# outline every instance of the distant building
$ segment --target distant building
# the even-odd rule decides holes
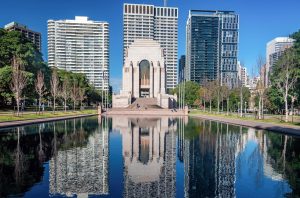
[[[196,10],[191,10],[187,21],[186,30],[186,47],[187,45],[186,54],[186,72],[185,70],[186,79],[192,81],[202,84],[206,81],[211,81],[219,79],[221,84],[226,84],[231,87],[235,87],[237,83],[237,62],[238,48],[239,26],[239,17],[234,11],[218,11]]]
[[[238,74],[239,84],[244,87],[246,87],[248,83],[247,84],[248,80],[248,76],[249,77],[247,72],[247,68],[242,65],[241,64],[238,60]]]
[[[16,22],[12,22],[4,26],[5,30],[10,31],[16,31],[20,32],[29,40],[34,44],[35,44],[39,51],[41,51],[41,33],[34,31],[30,29],[26,26]]]
[[[249,86],[250,90],[255,90],[257,86],[257,84],[261,78],[258,76],[256,77],[254,77],[249,80]]]
[[[270,80],[269,78],[270,74],[272,71],[272,69],[280,57],[284,52],[284,51],[292,46],[295,40],[291,38],[287,37],[278,37],[274,39],[267,43],[266,56],[266,73],[265,84],[268,85]]]
[[[91,84],[95,86],[96,89],[109,91],[109,24],[105,22],[88,20],[88,17],[82,17],[76,16],[74,20],[48,20],[48,61],[50,67],[57,67],[69,71],[85,74]]]
[[[180,83],[184,81],[184,73],[186,61],[186,56],[184,55],[183,54],[179,60],[178,75],[178,83]]]
[[[124,62],[126,55],[126,49],[137,39],[152,39],[158,41],[161,46],[164,50],[165,63],[166,71],[166,89],[172,89],[176,87],[177,81],[177,72],[178,50],[178,8],[166,7],[157,7],[152,5],[138,4],[124,4],[123,13],[123,52]]]

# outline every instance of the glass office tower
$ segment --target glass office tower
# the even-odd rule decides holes
[[[227,85],[234,88],[237,84],[237,66],[238,44],[239,16],[232,11],[217,11],[195,10],[190,10],[186,28],[186,43],[187,49],[185,78],[189,81],[193,81],[203,85],[206,82],[215,80],[219,80],[221,85]]]

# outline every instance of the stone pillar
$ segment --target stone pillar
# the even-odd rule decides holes
[[[166,89],[165,84],[165,68],[160,68],[161,84],[160,93],[165,94]]]
[[[132,131],[133,135],[133,142],[132,140],[133,144],[132,146],[133,148],[133,158],[136,159],[138,158],[139,154],[139,143],[140,145],[139,140],[139,129],[138,127],[134,127]]]
[[[154,133],[153,128],[150,128],[149,131],[149,158],[151,162],[153,159],[153,151],[152,153],[153,149],[153,137],[154,139],[153,134]]]
[[[139,65],[137,62],[137,66],[133,67],[133,73],[134,79],[133,77],[134,83],[133,81],[134,85],[133,85],[134,87],[134,92],[133,97],[134,97],[138,98],[140,95],[139,90],[140,90],[139,75]]]
[[[153,84],[154,86],[154,81],[153,74],[154,74],[153,70],[153,66],[151,63],[150,68],[150,94],[149,92],[150,96],[148,97],[153,98],[154,96],[154,89],[152,88],[154,88]]]
[[[129,91],[132,95],[133,91],[133,70],[132,63],[129,68],[128,81],[129,82],[123,82],[125,83],[129,83],[129,90],[126,91]]]
[[[159,69],[158,65],[157,65],[154,70],[154,97],[158,98],[156,97],[158,97],[159,89],[159,81],[160,83],[159,74]]]

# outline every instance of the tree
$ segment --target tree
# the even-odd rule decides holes
[[[257,60],[257,64],[258,72],[260,73],[260,77],[257,83],[256,90],[256,92],[258,96],[259,101],[258,110],[258,119],[263,119],[264,105],[264,100],[266,92],[266,88],[265,77],[264,78],[266,71],[265,63],[262,57],[263,56],[259,56]]]
[[[213,84],[212,83],[213,89],[212,88],[213,92],[213,94],[212,92],[214,98],[216,99],[217,107],[217,112],[219,115],[220,111],[220,102],[221,92],[221,88],[219,80],[218,79],[212,82]]]
[[[11,86],[10,87],[12,80],[12,67],[10,66],[6,66],[2,68],[0,68],[0,102],[0,106],[6,106],[8,105],[8,101],[9,103],[13,97],[13,94],[10,88]]]
[[[208,91],[206,87],[200,87],[199,92],[199,96],[201,100],[200,101],[202,100],[203,101],[204,113],[206,111],[206,107],[207,97],[207,93]]]
[[[69,79],[65,77],[63,80],[62,85],[60,88],[60,96],[63,98],[64,102],[64,110],[66,113],[67,106],[67,102],[70,97],[70,90],[69,92],[70,86]]]
[[[38,71],[37,76],[37,78],[35,84],[35,88],[37,93],[39,97],[39,105],[38,110],[40,114],[41,100],[42,98],[45,93],[46,89],[44,79],[44,74],[40,71],[42,70]]]
[[[275,66],[274,71],[274,77],[273,79],[276,87],[279,90],[283,97],[285,106],[285,122],[288,122],[289,118],[288,97],[291,93],[292,89],[296,84],[297,80],[299,77],[299,71],[298,64],[299,66],[299,61],[297,58],[296,49],[292,48],[285,51],[284,55],[280,58]]]
[[[82,111],[83,105],[82,105],[84,98],[85,100],[85,88],[83,87],[79,87],[78,91],[78,95],[80,102],[80,108]]]
[[[26,72],[22,71],[21,59],[16,56],[13,57],[12,66],[12,74],[11,91],[13,92],[17,105],[17,116],[19,116],[20,102],[22,95],[23,90],[25,87],[27,82],[27,78],[25,73]]]
[[[228,97],[226,95],[228,94],[228,90],[229,90],[227,86],[222,85],[221,87],[220,85],[220,91],[221,105],[222,113],[224,110],[224,100]]]
[[[52,71],[51,82],[50,80],[51,88],[51,94],[53,98],[53,111],[55,114],[56,106],[56,99],[58,95],[59,82],[58,73],[57,75],[57,70],[54,68]]]
[[[198,83],[190,81],[186,81],[188,82],[185,82],[185,87],[184,85],[185,93],[184,98],[185,104],[183,105],[193,106],[195,102],[199,97],[197,93],[199,93],[200,85]],[[179,95],[179,86],[183,86],[181,85],[182,84],[178,85],[177,86],[173,91],[174,95],[176,93],[178,97]]]
[[[78,83],[76,79],[73,79],[71,91],[71,96],[73,103],[73,108],[75,112],[76,107],[76,103],[78,99],[79,95],[78,97],[79,93],[78,95]]]
[[[207,82],[205,85],[207,89],[207,93],[206,98],[209,103],[210,114],[212,111],[212,102],[214,94],[215,85],[214,81],[209,81],[211,82]]]

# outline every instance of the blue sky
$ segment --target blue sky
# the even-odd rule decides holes
[[[179,7],[179,48],[178,56],[185,54],[185,26],[189,9],[196,9],[225,10],[232,10],[237,12],[240,16],[239,60],[241,60],[249,70],[250,76],[255,70],[256,59],[260,55],[265,57],[265,47],[267,42],[278,36],[287,36],[300,29],[300,0],[169,0],[168,5],[171,6]],[[25,0],[1,0],[0,13],[0,26],[2,27],[9,22],[14,21],[22,23],[34,30],[41,32],[43,40],[42,46],[43,50],[44,58],[47,59],[47,19],[72,19],[76,16],[88,16],[90,19],[100,21],[108,21],[110,24],[110,39],[111,47],[110,60],[111,84],[116,88],[119,86],[122,74],[122,15],[123,3],[141,3],[159,5],[163,5],[163,0]]]

